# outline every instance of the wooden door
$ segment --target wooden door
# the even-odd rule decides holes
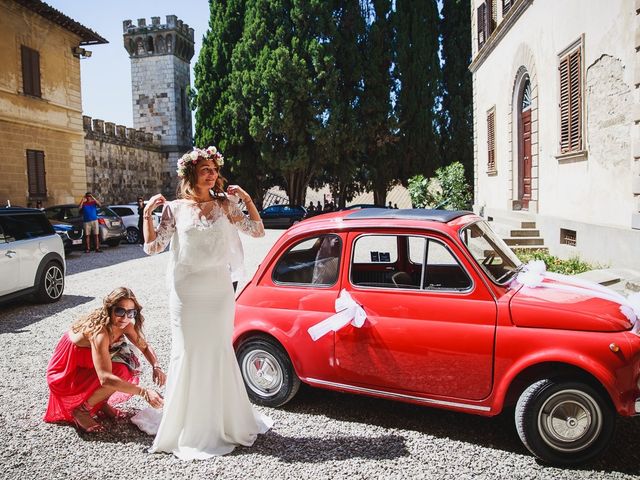
[[[519,167],[519,199],[523,209],[528,209],[529,203],[531,199],[531,172],[532,168],[531,157],[531,110],[527,109],[521,113],[521,133]]]

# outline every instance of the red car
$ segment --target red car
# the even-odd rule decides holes
[[[521,440],[532,453],[548,463],[567,465],[584,463],[602,453],[614,434],[616,415],[631,416],[640,414],[640,337],[633,331],[635,318],[604,293],[540,274],[541,283],[521,281],[523,273],[531,274],[482,218],[463,211],[363,209],[322,215],[291,227],[275,244],[237,301],[234,347],[250,398],[257,404],[275,407],[290,401],[302,382],[316,387],[375,396],[487,416],[499,415],[507,406],[515,406],[515,422]]]

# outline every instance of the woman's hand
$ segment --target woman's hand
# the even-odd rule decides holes
[[[156,194],[149,199],[145,207],[144,211],[144,215],[150,215],[157,207],[166,203],[165,197],[161,194]]]
[[[160,386],[164,386],[166,382],[166,375],[162,370],[161,368],[156,366],[157,367],[153,367],[153,371],[152,375],[153,381],[156,385]]]
[[[251,202],[251,198],[249,194],[245,191],[238,185],[229,185],[227,189],[227,194],[232,195],[234,195],[238,197],[246,204],[250,202]]]
[[[141,389],[140,395],[148,402],[150,406],[157,409],[162,407],[164,404],[164,399],[159,393],[154,390],[150,389]]]

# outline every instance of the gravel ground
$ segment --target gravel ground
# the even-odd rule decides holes
[[[134,289],[145,309],[147,335],[163,363],[167,363],[170,341],[167,320],[167,300],[164,276],[167,254],[147,258],[138,246],[123,245],[100,254],[75,253],[68,257],[67,285],[63,299],[54,305],[33,305],[22,299],[0,307],[0,478],[74,479],[89,478],[109,479],[224,478],[297,478],[331,479],[400,478],[621,479],[640,478],[640,419],[620,419],[615,439],[608,453],[596,463],[581,469],[556,469],[538,463],[524,448],[517,437],[511,414],[488,418],[303,387],[291,403],[280,409],[261,409],[275,420],[275,428],[258,439],[252,448],[237,448],[232,454],[204,461],[182,462],[170,455],[146,453],[153,440],[125,419],[108,422],[108,432],[90,435],[80,434],[71,426],[46,424],[41,420],[46,406],[48,391],[45,379],[46,364],[57,341],[75,317],[98,306],[103,296],[117,286],[126,285]],[[265,239],[243,239],[247,253],[247,271],[252,272],[282,231],[269,230]],[[124,405],[131,414],[145,405],[137,396]],[[141,384],[151,386],[149,366],[145,364]]]

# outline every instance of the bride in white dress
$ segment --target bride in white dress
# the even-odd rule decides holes
[[[230,242],[235,228],[254,237],[264,236],[264,230],[259,214],[249,195],[240,186],[228,186],[227,193],[243,200],[249,212],[249,218],[223,192],[223,179],[218,173],[224,159],[213,146],[187,153],[178,161],[179,199],[168,203],[160,193],[150,199],[144,210],[145,253],[152,254],[162,252],[170,242],[170,260],[168,268],[170,318],[172,335],[171,355],[163,413],[150,452],[170,452],[182,459],[202,459],[231,452],[238,445],[252,446],[258,434],[266,432],[272,425],[271,419],[254,410],[249,401],[232,346],[232,337],[235,302],[229,267],[232,263]],[[157,231],[152,228],[151,211],[164,203],[162,219]]]

